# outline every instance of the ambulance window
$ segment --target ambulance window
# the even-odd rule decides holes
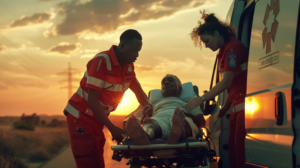
[[[234,1],[233,1],[228,12],[226,16],[225,23],[230,24],[232,16],[234,4]]]
[[[214,77],[212,85],[212,89],[219,81],[219,77],[218,64],[218,60],[215,68],[214,71]]]
[[[218,63],[217,58],[215,64],[214,68],[211,82],[210,89],[210,90],[220,81],[218,67]],[[216,95],[215,100],[218,100],[218,96],[217,97]]]
[[[250,42],[250,40],[252,25],[253,17],[255,6],[256,3],[252,3],[249,7],[246,8],[241,17],[238,34],[238,38],[245,46],[249,51]]]

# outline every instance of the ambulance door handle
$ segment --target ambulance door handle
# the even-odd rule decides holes
[[[284,104],[283,93],[281,92],[277,92],[275,95],[275,121],[277,125],[281,125],[283,124],[284,112]]]

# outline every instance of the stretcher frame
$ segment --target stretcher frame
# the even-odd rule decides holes
[[[127,136],[122,142],[118,142],[118,144],[111,147],[114,152],[113,153],[112,159],[120,162],[123,158],[128,159],[127,165],[129,165],[129,168],[141,168],[142,166],[150,168],[154,166],[158,168],[185,167],[195,167],[210,168],[210,163],[217,161],[213,158],[217,155],[216,154],[215,150],[210,149],[210,136],[209,129],[205,127],[207,135],[205,135],[201,128],[200,131],[196,138],[188,138],[181,140],[175,144],[167,144],[166,140],[158,139],[152,140],[149,145],[137,145],[135,141]],[[140,105],[138,109],[131,113],[130,115],[134,114],[138,119],[142,119],[140,113],[143,109]],[[198,90],[197,86],[194,86],[194,91],[198,94]],[[123,128],[124,128],[126,120],[125,118]],[[148,96],[149,98],[150,91]]]
[[[117,145],[112,146],[111,149],[114,151],[112,159],[119,161],[123,158],[128,159],[128,162],[129,168],[135,168],[144,166],[149,168],[154,166],[158,168],[175,167],[199,167],[210,168],[210,163],[215,161],[213,157],[216,155],[215,150],[210,150],[208,141],[198,141],[193,138],[188,138],[175,144],[167,144],[165,140],[159,139],[153,140],[150,145],[136,145],[135,140],[125,140]]]

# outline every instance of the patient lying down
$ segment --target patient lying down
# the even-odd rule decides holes
[[[130,116],[125,127],[130,137],[136,141],[138,145],[145,145],[150,144],[150,140],[153,140],[159,138],[167,140],[167,143],[172,144],[177,143],[181,139],[191,136],[195,138],[199,131],[199,127],[201,127],[204,123],[203,113],[199,107],[195,108],[191,110],[185,110],[183,105],[187,104],[178,98],[182,90],[182,85],[180,81],[176,76],[167,74],[163,79],[161,83],[161,88],[162,94],[164,98],[155,103],[153,106],[151,105],[146,106],[144,111],[144,115],[149,116],[145,120],[142,127],[140,123],[134,115]]]

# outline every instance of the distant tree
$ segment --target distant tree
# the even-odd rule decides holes
[[[21,129],[30,130],[34,131],[35,128],[34,127],[31,123],[27,123],[23,121],[20,120],[13,123],[14,130],[15,129]]]
[[[46,121],[44,120],[42,120],[41,123],[42,126],[45,126],[46,125]]]
[[[59,122],[58,121],[58,120],[59,119],[55,118],[50,122],[55,123]]]

